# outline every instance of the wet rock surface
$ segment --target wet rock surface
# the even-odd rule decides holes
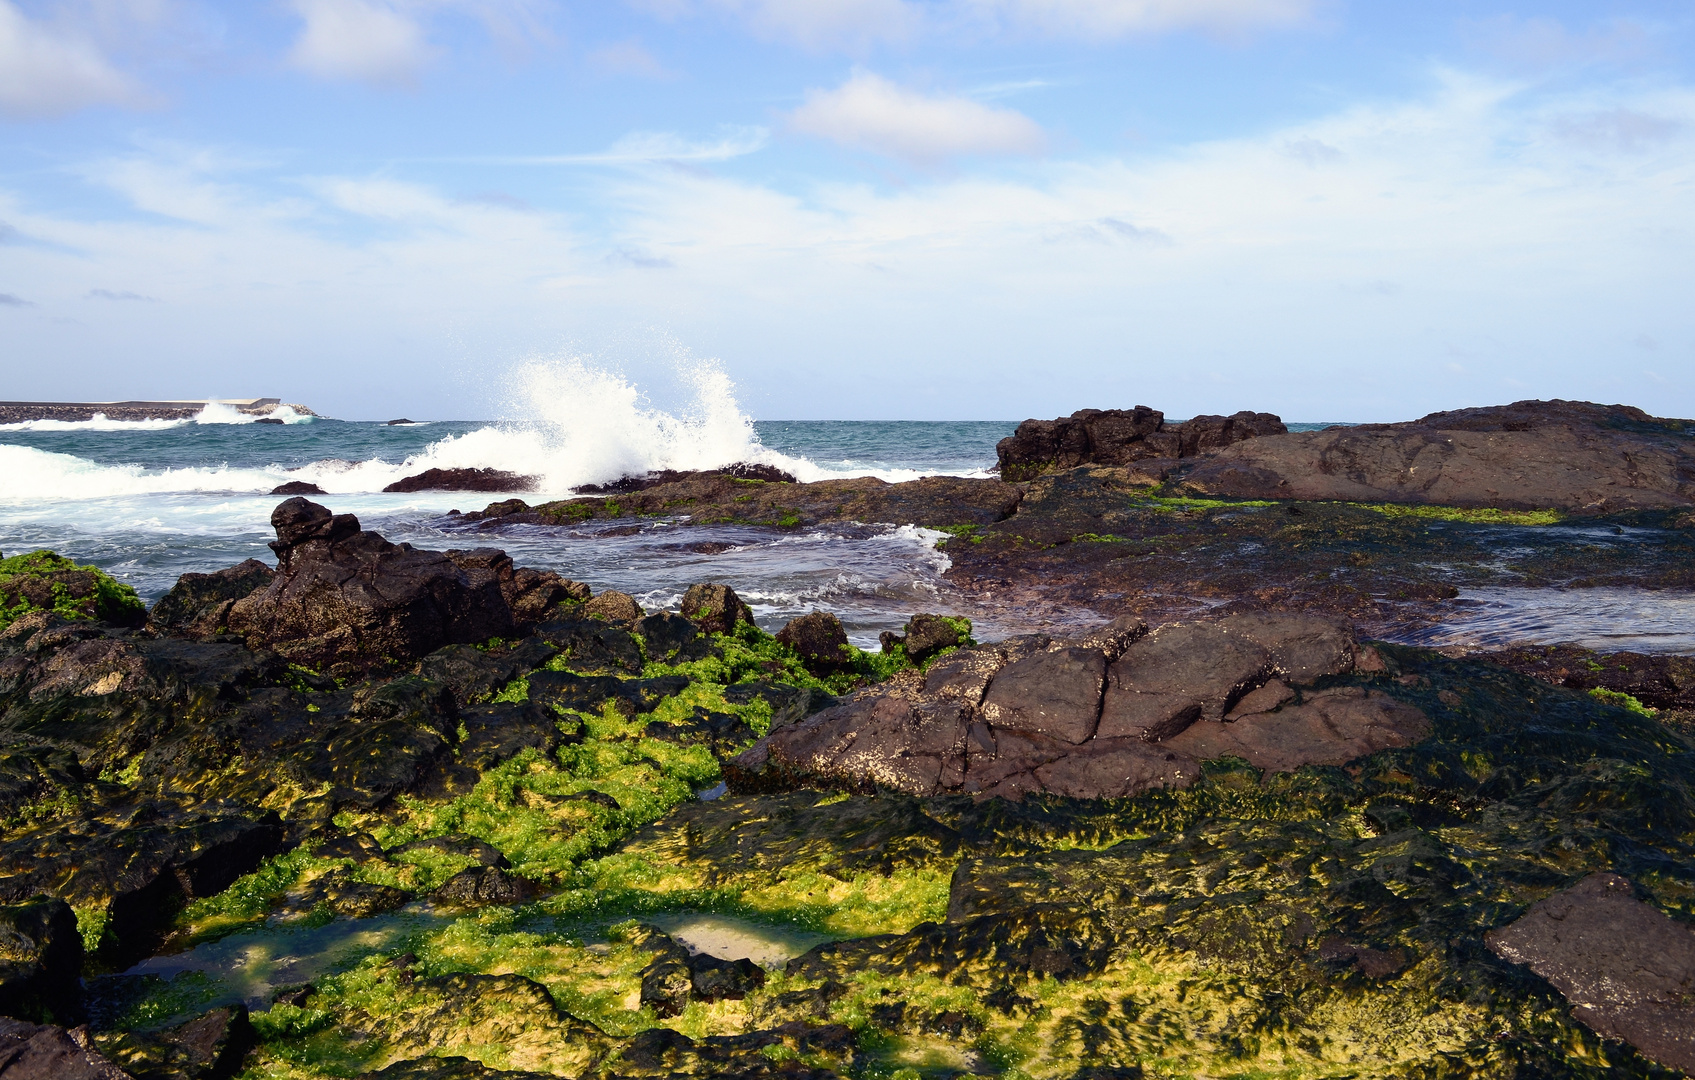
[[[462,468],[448,469],[432,468],[421,473],[406,477],[383,488],[386,493],[407,493],[423,491],[454,491],[501,492],[533,490],[539,482],[539,478],[488,468]]]
[[[1068,417],[1046,421],[1031,419],[1021,423],[1015,433],[997,444],[998,466],[1002,479],[1009,481],[1027,480],[1041,474],[1087,464],[1124,466],[1155,458],[1161,479],[1181,458],[1191,458],[1260,436],[1285,434],[1288,428],[1273,414],[1242,411],[1230,416],[1202,415],[1181,423],[1167,424],[1162,412],[1140,405],[1133,409],[1081,410]]]

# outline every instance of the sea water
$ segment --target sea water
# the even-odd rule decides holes
[[[984,609],[952,589],[944,575],[950,564],[935,531],[904,525],[840,523],[793,533],[741,526],[695,526],[660,520],[590,522],[571,527],[517,526],[484,533],[455,522],[448,510],[474,510],[501,496],[464,492],[383,493],[384,486],[429,468],[493,468],[536,478],[529,502],[569,496],[573,488],[661,469],[705,469],[740,461],[774,465],[805,481],[867,475],[898,483],[927,475],[993,476],[996,443],[1014,431],[1018,421],[754,421],[741,410],[729,378],[710,362],[681,369],[682,405],[656,408],[628,380],[578,360],[524,367],[509,380],[519,388],[512,416],[490,421],[455,420],[394,425],[287,414],[284,424],[264,424],[217,404],[189,420],[36,422],[0,426],[0,551],[11,554],[43,547],[104,568],[152,603],[184,573],[213,571],[251,557],[271,562],[273,488],[292,481],[310,482],[328,494],[313,497],[337,512],[356,512],[364,526],[423,548],[500,546],[522,564],[552,569],[595,588],[627,591],[650,609],[673,607],[690,584],[709,580],[734,586],[767,630],[817,608],[838,613],[856,645],[867,646],[920,610],[969,616],[981,640],[1038,629],[1068,629],[1064,614]],[[1452,619],[1418,632],[1429,643],[1505,644],[1514,641],[1570,641],[1695,652],[1688,597],[1668,608],[1666,598],[1629,589],[1598,604],[1547,590],[1498,590],[1456,603]],[[1079,612],[1080,622],[1098,621],[1099,613]],[[1294,431],[1328,426],[1291,423]]]

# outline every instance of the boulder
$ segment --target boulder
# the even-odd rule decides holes
[[[270,494],[288,496],[323,495],[328,494],[317,485],[309,482],[301,481],[290,481],[272,489]]]
[[[277,575],[272,568],[254,558],[236,565],[208,574],[194,573],[184,574],[148,613],[148,625],[157,632],[203,639],[226,632],[229,613],[236,602],[271,584]]]
[[[913,663],[922,664],[943,650],[970,643],[971,625],[969,619],[922,613],[912,615],[904,627],[905,633],[902,637],[886,632],[880,638],[884,652],[892,652],[897,645]]]
[[[495,905],[509,906],[521,903],[529,898],[532,891],[528,882],[492,865],[485,865],[461,870],[433,893],[435,900],[448,905],[467,908]]]
[[[517,570],[505,553],[492,548],[439,552],[393,544],[374,532],[362,531],[352,514],[332,515],[327,508],[299,497],[280,503],[271,517],[278,539],[271,544],[279,559],[276,575],[269,584],[232,603],[226,615],[229,631],[245,636],[251,648],[274,648],[295,663],[345,674],[419,659],[445,645],[514,636],[581,591],[581,587],[550,572]]]
[[[490,468],[461,468],[449,469],[431,468],[421,473],[406,477],[388,485],[382,490],[386,493],[410,493],[424,491],[454,491],[499,492],[535,490],[541,479],[533,476],[523,476],[509,472]]]
[[[749,993],[762,987],[766,980],[766,972],[750,959],[725,960],[705,954],[698,954],[691,958],[691,985],[693,998],[705,1002],[724,1000],[742,1000]]]
[[[643,609],[630,595],[613,590],[606,590],[583,604],[577,612],[581,617],[602,619],[608,622],[624,625],[632,624],[643,617]]]
[[[728,634],[734,631],[738,623],[753,623],[752,612],[731,587],[719,584],[694,584],[686,591],[679,608],[682,616],[693,621],[705,634]]]
[[[131,587],[118,582],[96,567],[79,565],[46,549],[0,559],[0,630],[21,616],[36,611],[52,611],[66,618],[98,620],[125,626],[139,625],[145,617],[145,608]]]
[[[923,675],[868,690],[801,721],[776,729],[724,765],[726,781],[737,792],[784,791],[809,784],[853,790],[887,789],[926,797],[953,792],[1020,798],[1041,792],[1080,799],[1125,797],[1159,787],[1187,787],[1201,775],[1199,761],[1226,756],[1243,757],[1266,771],[1289,771],[1306,764],[1339,764],[1423,739],[1432,729],[1422,711],[1375,688],[1314,685],[1353,671],[1357,647],[1346,623],[1306,616],[1251,613],[1214,621],[1172,624],[1151,633],[1135,619],[1124,619],[1066,640],[1036,635],[956,651],[934,661]]]
[[[1484,939],[1491,951],[1509,961],[1525,965],[1554,985],[1572,1004],[1575,1017],[1605,1037],[1621,1039],[1661,1065],[1695,1074],[1695,930],[1637,898],[1631,881],[1615,873],[1593,873],[1570,888],[1537,903],[1512,924],[1489,932]]]
[[[38,1021],[73,1018],[81,1013],[81,973],[84,949],[73,910],[63,900],[40,896],[22,904],[0,906],[0,1015]]]
[[[815,611],[810,614],[793,619],[777,633],[776,640],[794,650],[807,670],[816,675],[825,675],[844,670],[850,663],[850,646],[844,629],[839,619],[831,612]]]

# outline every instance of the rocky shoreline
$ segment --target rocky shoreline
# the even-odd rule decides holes
[[[150,420],[174,420],[193,419],[211,402],[204,400],[186,401],[50,402],[0,402],[0,425],[46,420],[74,423],[91,421],[98,415],[112,421],[131,422]],[[225,399],[217,403],[230,406],[241,413],[258,417],[264,422],[279,408],[289,408],[295,415],[316,416],[312,410],[301,404],[284,404],[280,398]]]
[[[664,613],[477,546],[434,553],[395,543],[303,497],[272,513],[277,560],[187,576],[150,610],[102,572],[39,552],[0,560],[0,1076],[262,1078],[994,1077],[1066,1080],[1192,1075],[1663,1076],[1695,1070],[1695,661],[1549,646],[1462,657],[1381,641],[1373,629],[1502,564],[1532,583],[1617,580],[1688,588],[1689,502],[1679,472],[1647,469],[1599,505],[1597,472],[1535,508],[1226,497],[1149,477],[1161,423],[1111,447],[1097,413],[1081,459],[1018,480],[795,483],[732,472],[666,476],[536,508],[512,499],[457,519],[479,539],[515,523],[572,528],[643,515],[734,520],[785,531],[846,519],[945,527],[955,583],[980,595],[1070,605],[1088,616],[1049,632],[978,643],[968,620],[918,612],[875,653],[853,648],[828,612],[763,632],[731,588],[703,581]],[[1273,431],[1172,457],[1188,477],[1228,462],[1297,461],[1277,445],[1335,446]],[[702,947],[701,919],[787,942],[765,965]],[[1643,441],[1687,457],[1687,434],[1609,411],[1627,456]],[[1613,429],[1562,405],[1563,434],[1488,428],[1558,441]],[[1518,408],[1441,423],[1520,423]]]

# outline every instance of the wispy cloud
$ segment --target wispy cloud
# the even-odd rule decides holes
[[[990,106],[963,96],[930,96],[899,86],[875,74],[861,70],[835,90],[809,92],[806,103],[788,115],[790,128],[852,147],[870,150],[922,164],[932,164],[953,157],[972,154],[1037,154],[1046,147],[1046,136],[1038,124],[1018,111]]]
[[[35,306],[32,302],[23,299],[13,294],[7,293],[0,293],[0,306],[20,307]]]
[[[1035,30],[1062,36],[1124,35],[1156,33],[1193,29],[1235,34],[1300,23],[1312,17],[1315,0],[956,0],[958,6],[978,16],[990,18],[1009,29]]]
[[[100,288],[89,290],[84,299],[116,301],[128,301],[157,303],[157,298],[129,291],[116,291]]]
[[[611,75],[631,76],[657,80],[671,80],[677,78],[677,73],[669,69],[636,40],[609,43],[591,51],[586,58],[589,66],[596,71]]]
[[[473,159],[482,163],[516,165],[594,165],[627,166],[674,163],[708,163],[729,160],[759,151],[769,143],[769,129],[757,126],[725,126],[719,138],[711,140],[693,140],[672,132],[634,132],[620,139],[604,151],[573,154],[496,156]]]
[[[427,40],[424,27],[414,10],[383,0],[292,0],[291,6],[305,23],[289,55],[291,64],[321,78],[354,80],[385,86],[410,85],[438,52]]]
[[[117,69],[92,40],[72,25],[56,25],[29,17],[10,0],[0,0],[0,114],[22,119],[37,119],[62,115],[87,106],[101,104],[135,105],[148,103],[152,98],[137,81]]]

